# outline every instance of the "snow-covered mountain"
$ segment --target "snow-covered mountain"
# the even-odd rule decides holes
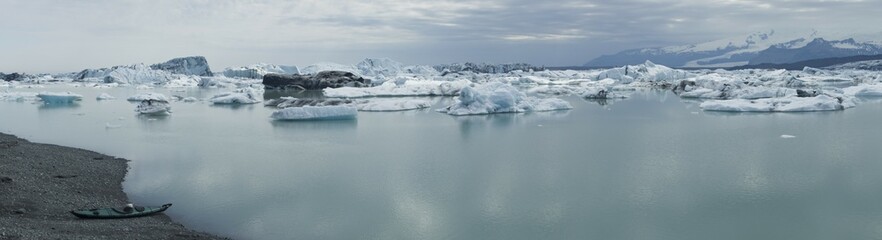
[[[779,32],[772,30],[767,32],[760,32],[747,35],[696,44],[627,50],[611,55],[604,55],[594,59],[584,65],[589,67],[616,66],[641,63],[647,60],[664,65],[678,67],[729,67],[761,63],[788,63],[811,59],[860,55],[882,54],[882,41],[878,34],[874,35],[822,34],[816,31],[794,32]]]

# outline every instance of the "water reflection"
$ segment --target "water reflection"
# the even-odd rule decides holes
[[[45,103],[39,104],[38,109],[41,110],[45,110],[64,109],[76,109],[80,107],[80,106],[79,102],[74,102],[72,103]]]

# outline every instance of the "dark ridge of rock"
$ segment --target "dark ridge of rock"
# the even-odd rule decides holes
[[[461,63],[445,64],[434,66],[436,70],[442,73],[442,76],[452,73],[468,72],[479,73],[507,73],[518,70],[527,72],[532,71],[541,71],[547,69],[544,67],[538,67],[530,64],[524,63],[493,64],[467,62],[465,63]]]
[[[0,73],[0,79],[4,80],[5,81],[20,81],[27,77],[27,75],[25,74],[17,73],[13,73],[5,74],[1,72]]]
[[[304,75],[296,74],[289,75],[283,74],[270,74],[264,75],[262,82],[266,89],[292,89],[315,90],[320,90],[326,88],[353,87],[365,87],[370,86],[371,80],[360,77],[352,73],[343,71],[323,71],[313,75],[311,74]]]
[[[819,91],[815,90],[808,90],[796,89],[797,97],[815,97],[821,94]]]
[[[207,60],[202,56],[191,56],[187,57],[175,58],[163,63],[161,63],[150,65],[151,68],[155,70],[163,70],[171,73],[188,75],[207,76],[213,76],[208,64]]]
[[[280,108],[294,107],[313,106],[335,106],[340,105],[351,104],[355,101],[348,99],[301,99],[289,97],[283,97],[277,99],[267,100],[264,105],[266,106]]]

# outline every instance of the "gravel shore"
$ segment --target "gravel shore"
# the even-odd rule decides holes
[[[33,143],[13,136],[0,133],[0,239],[224,239],[205,233],[189,230],[180,224],[173,222],[168,216],[161,214],[138,218],[109,220],[94,220],[80,219],[70,214],[69,210],[110,206],[122,206],[129,202],[121,184],[127,171],[127,160],[80,149],[44,144]]]

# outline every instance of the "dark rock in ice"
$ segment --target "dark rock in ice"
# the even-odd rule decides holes
[[[174,58],[164,63],[153,64],[150,67],[155,70],[163,70],[171,73],[188,75],[207,76],[213,76],[206,59],[202,56],[191,56],[189,57]]]
[[[5,81],[21,81],[28,77],[26,74],[14,73],[5,74],[1,72],[0,73],[0,79],[4,80]]]
[[[56,175],[52,177],[62,179],[70,178],[74,178],[78,176],[76,175]]]
[[[350,104],[354,103],[354,101],[349,99],[301,99],[289,97],[281,97],[283,98],[267,100],[264,105],[273,107],[282,108],[292,107],[315,106],[332,106]]]
[[[7,177],[3,176],[5,177],[0,177],[0,183],[9,183],[13,181],[13,179],[9,177]]]
[[[326,88],[353,87],[365,87],[370,86],[370,79],[366,79],[349,72],[341,71],[323,71],[313,75],[313,74],[302,75],[298,74],[289,75],[281,74],[268,74],[264,76],[262,82],[266,89],[292,89],[315,90],[320,90]]]
[[[436,70],[442,73],[442,76],[452,73],[468,72],[479,73],[507,73],[518,70],[527,72],[532,71],[541,71],[547,68],[534,66],[530,64],[522,63],[497,64],[477,63],[465,62],[467,63],[460,63],[446,64],[434,66]]]
[[[27,212],[26,209],[22,208],[20,208],[12,211],[14,212],[12,213],[20,215],[25,213]]]
[[[686,92],[686,88],[690,86],[695,86],[696,84],[696,82],[695,81],[687,80],[681,80],[678,85],[675,86],[672,90],[674,93],[679,95],[681,93]]]
[[[808,90],[796,89],[797,97],[815,97],[821,94],[819,91],[815,90]]]

